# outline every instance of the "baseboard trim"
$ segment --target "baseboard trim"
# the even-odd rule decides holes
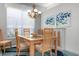
[[[62,52],[68,56],[79,56],[79,54],[71,51],[69,50],[63,50],[64,51]],[[68,55],[69,54],[71,55]]]

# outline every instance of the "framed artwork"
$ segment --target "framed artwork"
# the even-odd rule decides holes
[[[45,23],[48,25],[54,25],[55,23],[55,18],[53,17],[48,17]]]
[[[57,14],[56,17],[56,27],[60,28],[69,27],[71,24],[71,13],[69,12],[61,12]]]
[[[48,17],[45,22],[46,25],[49,26],[56,28],[65,28],[71,26],[71,12],[59,12],[57,15]]]
[[[45,22],[46,26],[55,28],[56,26],[56,21],[54,16],[51,16],[47,18]]]

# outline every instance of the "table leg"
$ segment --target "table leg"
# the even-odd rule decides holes
[[[34,48],[35,48],[33,43],[31,41],[30,47],[29,51],[30,49],[30,56],[34,56],[35,51]]]
[[[4,54],[5,52],[5,43],[3,46]]]
[[[0,46],[2,54],[3,57],[3,48],[2,50],[3,46]]]

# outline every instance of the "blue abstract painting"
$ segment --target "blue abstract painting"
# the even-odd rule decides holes
[[[53,17],[48,17],[45,23],[48,25],[54,25],[55,23],[55,18]]]
[[[56,15],[56,25],[59,26],[60,24],[63,25],[68,24],[71,16],[71,13],[69,12],[60,12],[60,13]]]

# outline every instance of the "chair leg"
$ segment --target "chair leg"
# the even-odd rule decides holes
[[[52,56],[52,50],[50,50],[50,56]]]
[[[18,52],[18,57],[20,54],[20,49]]]
[[[21,50],[17,49],[16,54],[18,57],[20,55],[20,51]]]
[[[55,47],[55,56],[57,56],[57,49],[56,40],[54,41]]]
[[[18,50],[16,50],[16,56],[18,56]]]
[[[44,56],[44,52],[42,52],[42,56]]]
[[[5,52],[5,47],[4,49],[4,54]]]
[[[5,45],[4,43],[3,48],[4,54],[5,52]]]
[[[55,50],[55,56],[57,56],[57,50]]]

